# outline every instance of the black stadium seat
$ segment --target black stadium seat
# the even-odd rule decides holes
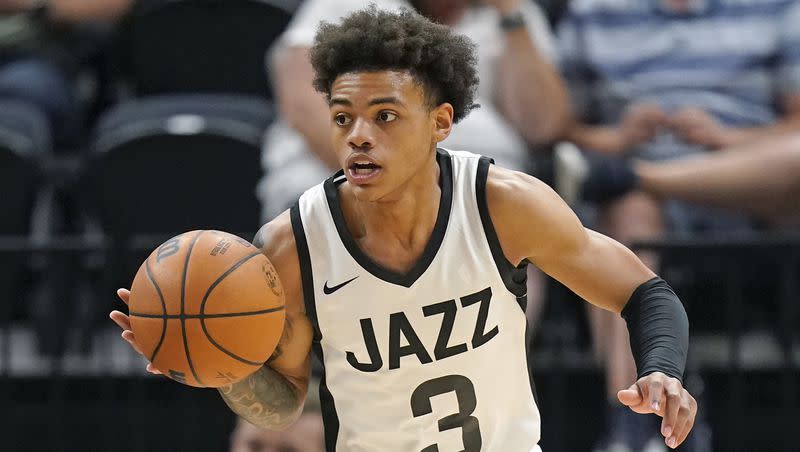
[[[269,87],[265,56],[268,48],[285,28],[291,17],[291,9],[287,2],[259,0],[177,0],[142,2],[128,18],[122,32],[120,52],[126,59],[124,72],[130,77],[136,96],[179,93],[211,92],[225,92],[255,95],[271,99],[272,95]]]
[[[255,194],[255,187],[261,175],[261,143],[264,132],[275,116],[271,104],[258,99],[227,95],[163,96],[122,103],[101,117],[95,132],[85,185],[96,222],[113,245],[105,269],[114,284],[129,284],[136,270],[150,249],[169,236],[192,229],[219,229],[241,234],[252,234],[259,226],[261,208]],[[156,237],[148,242],[143,236]]]
[[[39,185],[38,160],[50,152],[51,142],[51,134],[46,117],[36,108],[26,103],[0,99],[0,195],[0,236],[5,244],[26,241],[31,232],[31,216]],[[20,278],[27,266],[28,256],[24,254],[0,252],[0,321],[6,321],[14,305],[18,305]]]
[[[258,227],[260,207],[255,195],[255,187],[261,175],[260,156],[263,133],[274,117],[272,105],[256,99],[228,95],[198,96],[163,96],[122,103],[100,118],[94,137],[90,169],[90,178],[101,224],[106,233],[115,236],[180,232],[189,228],[223,228],[233,231],[252,231]]]

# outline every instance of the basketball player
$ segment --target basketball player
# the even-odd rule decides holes
[[[262,227],[255,240],[279,272],[286,295],[287,323],[278,348],[265,366],[243,380],[219,390],[231,410],[257,426],[278,430],[291,424],[301,411],[306,394],[312,348],[325,367],[320,389],[327,451],[539,451],[540,418],[533,394],[524,315],[525,263],[534,263],[593,304],[624,315],[640,379],[618,393],[620,401],[638,413],[655,413],[663,418],[661,432],[668,446],[677,447],[693,426],[697,405],[681,383],[688,345],[688,320],[680,302],[668,285],[645,267],[628,249],[606,237],[584,228],[563,201],[548,186],[529,176],[494,166],[489,160],[473,154],[436,149],[454,125],[470,111],[477,80],[472,44],[466,39],[409,11],[395,14],[370,8],[348,15],[340,25],[322,24],[310,55],[316,74],[315,87],[327,96],[330,107],[332,143],[343,170],[305,193],[294,207]],[[123,329],[123,337],[138,349],[126,315],[116,311],[111,316]],[[125,302],[130,294],[122,288],[118,293]]]

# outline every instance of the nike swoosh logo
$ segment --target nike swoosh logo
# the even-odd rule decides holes
[[[327,280],[324,286],[323,289],[324,294],[329,295],[337,291],[356,279],[359,277],[357,276],[340,284],[330,287],[329,288],[328,283]]]

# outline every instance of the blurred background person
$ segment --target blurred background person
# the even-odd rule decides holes
[[[568,139],[585,151],[590,159],[595,155],[633,156],[645,160],[660,161],[717,150],[800,129],[800,54],[796,50],[800,42],[800,2],[783,0],[739,1],[658,0],[643,2],[573,0],[558,32],[562,68],[572,96],[575,119],[568,132]],[[658,199],[642,191],[631,191],[599,206],[596,228],[624,243],[661,237],[665,232],[749,231],[753,225],[746,215],[723,212],[667,199]],[[636,450],[641,448],[651,427],[616,407],[615,394],[620,384],[633,375],[634,364],[628,349],[627,333],[621,319],[592,309],[590,316],[595,338],[605,338],[594,343],[600,356],[608,362],[607,381],[609,404],[608,446]],[[653,269],[658,265],[653,256],[640,256]]]
[[[82,33],[78,25],[103,22],[108,23],[120,19],[132,6],[135,0],[0,0],[0,98],[20,100],[34,105],[45,113],[50,122],[56,144],[62,146],[74,146],[81,137],[83,108],[77,88],[76,77],[82,68],[86,55],[94,50],[97,43],[92,41],[97,35],[90,32]]]
[[[659,199],[674,199],[750,216],[764,229],[791,231],[800,227],[800,133],[781,135],[729,148],[712,153],[704,153],[663,161],[615,159],[587,160],[577,151],[562,147],[557,152],[556,180],[560,190],[566,200],[587,199],[597,202],[605,202],[635,190],[641,190]]]
[[[231,435],[230,452],[324,452],[324,434],[323,423],[318,395],[318,381],[311,380],[309,384],[309,389],[303,412],[296,422],[284,431],[263,430],[242,419],[237,417],[236,425]]]

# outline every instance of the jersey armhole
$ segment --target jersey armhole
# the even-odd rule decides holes
[[[521,308],[525,311],[527,290],[527,261],[522,261],[518,266],[514,266],[505,256],[489,212],[486,191],[486,186],[489,168],[494,161],[486,157],[481,157],[478,164],[476,179],[476,200],[483,228],[494,262],[507,289],[516,296]]]
[[[507,290],[514,295],[520,308],[525,314],[527,306],[527,260],[523,260],[518,266],[514,266],[505,256],[489,213],[486,191],[486,186],[489,168],[494,161],[486,157],[481,157],[478,164],[476,179],[476,200],[484,232],[496,266]],[[538,399],[533,376],[532,342],[533,336],[531,325],[526,320],[525,325],[525,353],[530,386],[534,403],[538,403]]]
[[[312,349],[322,366],[320,378],[319,394],[324,427],[326,451],[331,452],[336,452],[339,427],[339,420],[334,399],[327,385],[324,355],[321,343],[322,337],[318,321],[315,300],[312,269],[308,244],[303,225],[298,201],[290,208],[290,217],[299,260],[304,301],[307,316],[313,327],[314,335]]]
[[[321,339],[321,334],[318,323],[316,310],[312,268],[308,244],[303,225],[298,202],[293,205],[290,209],[290,218],[299,260],[301,280],[306,314],[312,324],[314,332],[314,341],[319,342]]]

